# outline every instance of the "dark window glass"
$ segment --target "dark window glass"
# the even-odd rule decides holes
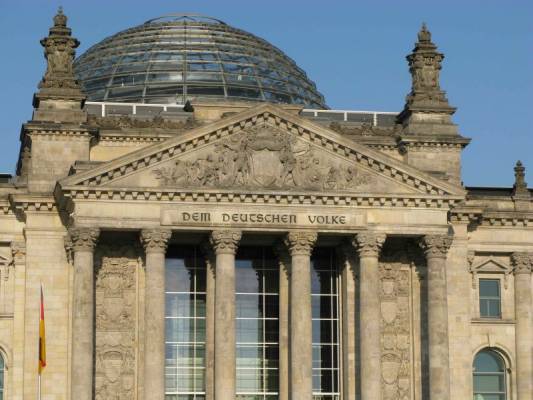
[[[483,318],[501,318],[501,302],[500,285],[500,281],[495,279],[479,279],[479,296],[480,316]]]
[[[473,367],[473,385],[474,389],[473,396],[473,400],[506,400],[506,386],[505,365],[503,359],[495,352],[491,350],[483,350],[476,355]]]

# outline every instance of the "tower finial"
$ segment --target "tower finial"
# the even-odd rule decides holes
[[[67,17],[63,12],[63,8],[61,6],[53,18],[53,26],[49,29],[49,33],[47,37],[43,38],[40,42],[44,49],[44,55],[47,62],[46,72],[38,86],[39,90],[35,95],[33,104],[35,108],[34,116],[33,120],[47,120],[62,121],[66,116],[66,112],[58,107],[58,101],[72,101],[80,105],[80,110],[86,98],[83,94],[74,74],[73,62],[75,55],[75,50],[80,44],[78,40],[71,35],[71,30],[67,25]],[[53,110],[57,108],[56,114],[52,118]],[[44,102],[48,105],[43,106]]]
[[[418,34],[418,42],[421,43],[430,43],[431,41],[431,33],[427,28],[427,24],[424,22],[423,21],[421,29]]]
[[[443,115],[442,121],[449,118],[455,112],[455,108],[451,107],[448,102],[445,92],[440,88],[440,77],[441,65],[444,55],[437,50],[437,46],[431,41],[431,34],[424,22],[417,36],[418,39],[412,52],[406,57],[407,59],[412,79],[412,85],[410,93],[406,96],[406,103],[404,109],[398,117],[398,122],[405,126],[412,114],[417,112],[424,113],[435,113]],[[445,124],[450,125],[451,121]]]
[[[55,27],[66,27],[67,23],[67,17],[64,15],[62,6],[59,6],[58,9],[57,14],[53,17]]]

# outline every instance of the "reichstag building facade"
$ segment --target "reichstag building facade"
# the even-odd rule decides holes
[[[330,110],[316,86],[291,58],[264,40],[212,18],[195,15],[168,15],[107,37],[76,58],[77,42],[61,9],[42,43],[47,66],[34,97],[32,119],[22,125],[16,175],[3,177],[0,186],[0,399],[33,400],[38,397],[39,300],[41,283],[44,288],[47,365],[41,376],[41,399],[54,400],[533,400],[532,311],[533,207],[522,164],[515,164],[513,188],[464,187],[461,182],[461,152],[469,143],[451,119],[455,111],[439,83],[443,58],[425,25],[419,30],[413,50],[406,58],[413,82],[401,113]]]

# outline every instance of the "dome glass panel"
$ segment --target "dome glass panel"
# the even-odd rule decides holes
[[[264,40],[249,33],[232,27],[217,19],[197,15],[181,14],[166,16],[150,20],[141,25],[125,30],[107,38],[90,48],[75,61],[75,73],[90,101],[129,102],[175,104],[183,104],[188,100],[226,99],[230,100],[263,101],[301,105],[307,108],[327,109],[324,98],[317,89],[315,84],[295,62],[280,50]]]

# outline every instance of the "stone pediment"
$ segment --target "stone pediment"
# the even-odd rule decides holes
[[[300,192],[385,194],[462,197],[464,193],[461,188],[439,180],[367,147],[351,141],[330,130],[268,104],[264,104],[211,124],[194,129],[186,134],[134,152],[99,166],[91,170],[77,173],[59,182],[62,189],[134,190],[139,188],[153,190],[224,190],[238,192]]]

